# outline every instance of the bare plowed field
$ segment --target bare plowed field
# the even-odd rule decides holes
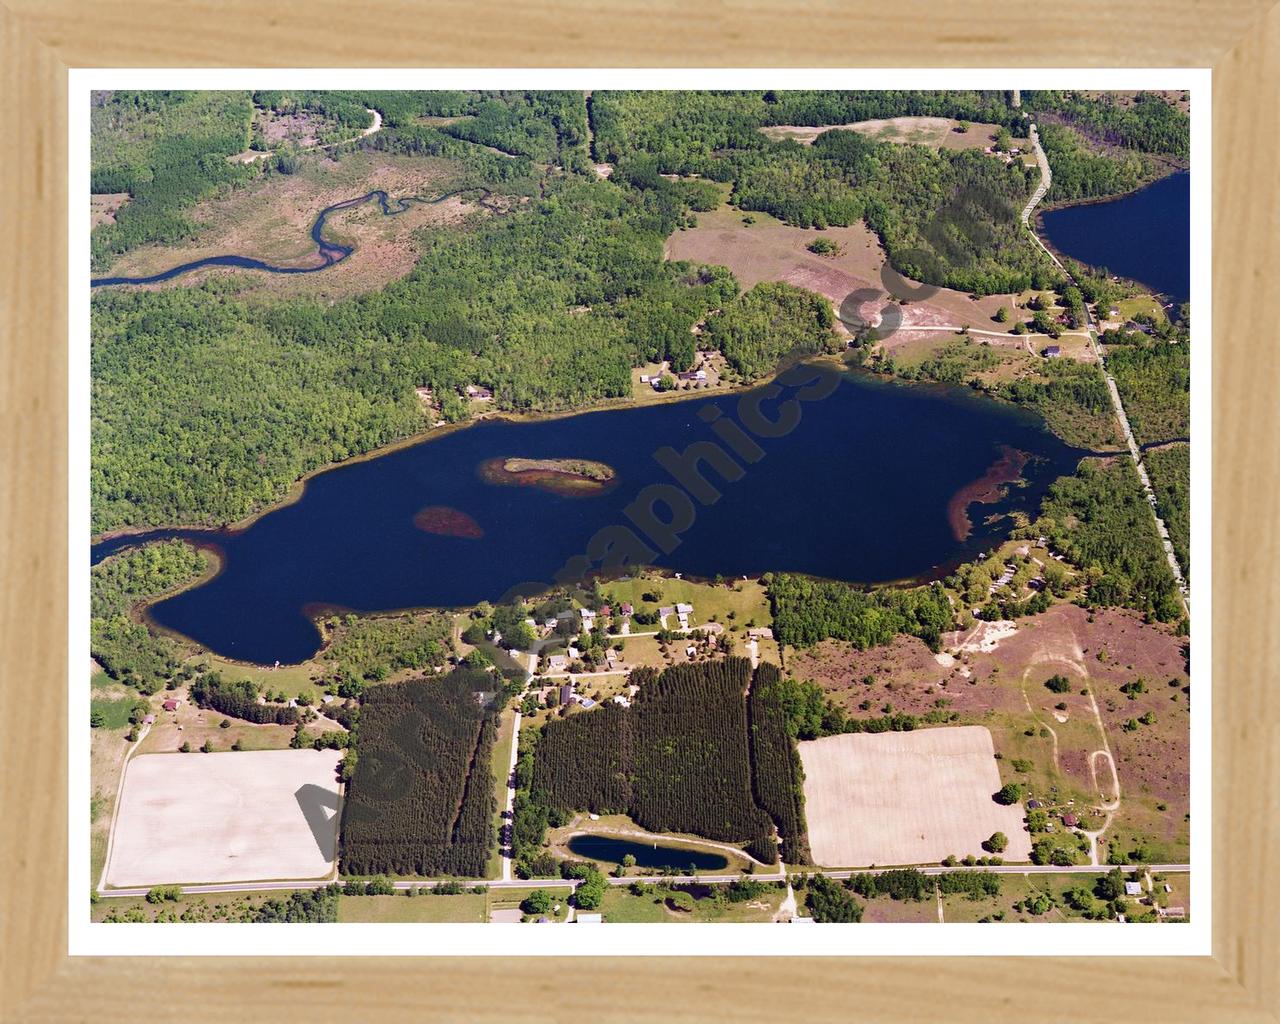
[[[114,887],[147,886],[158,884],[319,878],[331,871],[336,851],[339,798],[336,770],[341,751],[297,750],[138,755],[129,762],[109,856],[107,884]]]
[[[1007,861],[1027,861],[1030,855],[1030,838],[1022,826],[1022,807],[998,805],[991,797],[1001,786],[990,731],[978,725],[899,732],[845,734],[799,743],[805,776],[804,789],[810,842],[815,862],[826,867],[938,863],[950,854],[983,856],[982,842],[998,831],[1008,837]]]

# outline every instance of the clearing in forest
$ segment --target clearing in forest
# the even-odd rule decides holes
[[[727,206],[697,216],[697,227],[675,231],[665,242],[666,258],[727,266],[745,290],[762,281],[780,281],[824,295],[839,312],[844,299],[854,290],[868,289],[869,296],[856,312],[861,321],[874,325],[881,323],[884,307],[892,301],[880,278],[886,258],[878,237],[861,221],[847,227],[833,227],[821,231],[791,226],[763,212],[746,212]],[[951,289],[928,287],[902,279],[913,294],[926,289],[927,298],[898,306],[894,318],[903,327],[942,328],[968,326],[986,331],[1005,333],[1012,330],[1016,317],[999,324],[993,319],[999,307],[1014,307],[1013,295],[992,295],[977,299]],[[834,255],[821,256],[808,251],[808,245],[821,236],[839,247]]]
[[[997,831],[1008,837],[1005,861],[1028,861],[1031,841],[1022,826],[1022,807],[997,805],[992,796],[1001,786],[990,731],[977,725],[898,732],[841,734],[798,744],[804,770],[804,793],[810,845],[815,863],[829,867],[937,863],[948,856],[985,855],[982,843]]]

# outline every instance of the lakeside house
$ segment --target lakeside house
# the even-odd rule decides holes
[[[486,387],[475,385],[467,385],[465,389],[466,396],[471,399],[479,401],[491,401],[494,397],[493,391]]]

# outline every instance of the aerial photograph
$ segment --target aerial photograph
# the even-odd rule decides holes
[[[90,96],[90,430],[89,703],[73,712],[72,745],[88,745],[89,863],[71,867],[90,924],[129,923],[1183,924],[1192,920],[1190,650],[1191,104],[1190,91],[768,89],[753,90],[102,90]]]

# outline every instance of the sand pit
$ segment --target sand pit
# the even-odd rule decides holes
[[[1023,830],[1021,806],[999,806],[991,797],[1001,786],[990,732],[980,725],[873,734],[844,734],[798,744],[805,774],[804,789],[810,846],[816,863],[830,868],[938,863],[948,856],[985,855],[981,843],[999,830],[1008,837],[1005,861],[1028,861],[1031,837]]]
[[[336,852],[339,803],[336,770],[342,751],[289,750],[139,755],[128,766],[109,856],[106,883],[117,888],[160,884],[320,878],[331,871]]]

